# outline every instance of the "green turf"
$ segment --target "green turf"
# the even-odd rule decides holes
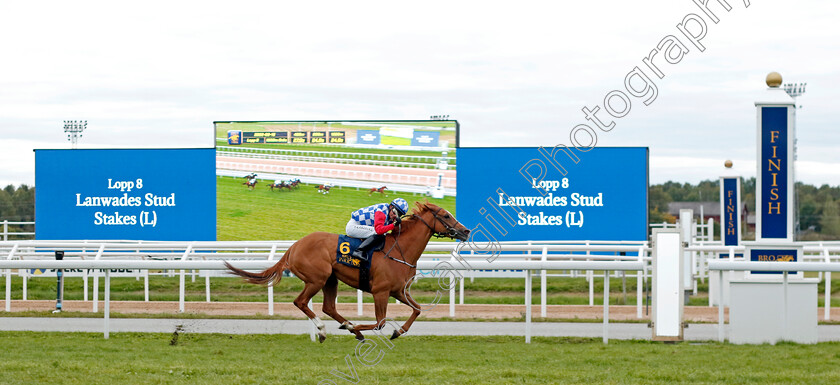
[[[112,333],[110,339],[104,340],[101,333],[65,333],[3,332],[2,338],[5,348],[0,365],[3,384],[345,384],[353,383],[378,384],[643,384],[706,383],[760,384],[781,383],[835,384],[840,380],[835,360],[840,359],[840,342],[809,345],[788,344],[747,346],[713,343],[690,343],[668,344],[637,341],[612,341],[606,346],[597,339],[565,338],[535,338],[527,345],[521,337],[434,337],[406,335],[390,344],[373,336],[363,346],[350,336],[331,336],[322,344],[312,343],[307,336],[269,335],[233,335],[176,333],[170,334],[136,333]],[[356,356],[367,354],[369,366],[362,364]]]
[[[312,232],[323,231],[334,233],[343,233],[352,212],[359,208],[379,203],[388,202],[398,197],[406,199],[412,207],[415,201],[423,202],[427,199],[455,214],[455,197],[435,199],[418,194],[391,192],[385,197],[377,193],[369,196],[367,190],[345,187],[333,187],[328,194],[319,194],[314,185],[303,184],[296,190],[269,191],[268,185],[274,181],[260,180],[254,190],[249,190],[243,183],[245,178],[217,177],[217,239],[221,241],[234,240],[296,240]]]

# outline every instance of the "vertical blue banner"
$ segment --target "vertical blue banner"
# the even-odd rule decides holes
[[[721,205],[722,215],[721,213],[722,238],[725,246],[735,246],[739,245],[740,239],[740,200],[738,184],[739,178],[730,178],[726,177],[722,179],[721,187],[722,189]]]
[[[788,107],[761,107],[761,113],[760,154],[759,165],[761,176],[761,200],[758,205],[761,227],[761,238],[785,239],[789,237],[788,230],[788,215],[790,208],[788,204],[788,195],[792,186],[788,186],[788,171],[790,167],[788,153]]]

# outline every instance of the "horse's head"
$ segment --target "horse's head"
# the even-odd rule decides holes
[[[430,228],[435,236],[447,237],[464,241],[468,239],[469,230],[464,226],[450,213],[446,210],[429,202],[424,203],[416,202],[417,207],[412,215],[418,218]]]

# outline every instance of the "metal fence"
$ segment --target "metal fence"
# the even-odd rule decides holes
[[[105,283],[105,299],[106,335],[109,309],[111,269],[129,269],[142,270],[146,283],[146,297],[148,301],[148,275],[150,270],[175,273],[179,278],[179,309],[183,313],[185,305],[184,283],[187,275],[199,271],[224,270],[223,260],[236,258],[236,267],[250,269],[264,269],[272,266],[294,241],[252,242],[154,242],[112,241],[19,241],[0,243],[0,254],[7,257],[0,260],[0,266],[6,279],[6,311],[11,311],[11,282],[14,268],[26,282],[28,269],[80,269],[85,271],[85,295],[88,289],[87,280],[93,278],[93,311],[98,311],[98,280],[103,276]],[[526,341],[530,341],[531,329],[531,300],[533,272],[537,271],[542,279],[541,312],[545,317],[546,299],[546,279],[548,271],[584,271],[591,283],[601,271],[604,281],[604,340],[608,341],[607,326],[609,322],[609,282],[611,274],[634,272],[637,279],[637,314],[641,319],[642,289],[648,263],[648,249],[645,243],[598,242],[544,243],[501,243],[493,247],[500,252],[491,259],[485,254],[462,248],[458,254],[454,252],[457,244],[449,242],[431,242],[418,263],[418,269],[424,271],[456,270],[462,272],[460,290],[463,301],[463,278],[481,278],[486,271],[516,271],[525,279],[526,329]],[[450,315],[454,317],[456,284],[450,285]],[[268,287],[268,314],[273,315],[273,287]],[[64,260],[58,261],[54,259],[54,250],[65,250]],[[205,274],[207,298],[209,302],[210,274]],[[488,250],[488,244],[472,244],[479,250]],[[358,292],[358,308],[361,316],[361,292]]]

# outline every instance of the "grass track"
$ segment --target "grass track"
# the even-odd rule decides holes
[[[329,194],[318,194],[314,185],[302,184],[298,190],[270,191],[267,186],[274,181],[260,180],[253,191],[242,185],[244,178],[217,177],[217,239],[221,241],[238,240],[295,240],[315,231],[322,231],[334,233],[343,233],[351,212],[359,208],[382,202],[388,202],[398,197],[406,199],[412,207],[415,201],[425,202],[425,196],[406,193],[390,192],[387,197],[376,194],[369,196],[367,191],[353,188],[342,188],[334,187]],[[430,202],[438,205],[455,214],[455,197],[447,197],[443,199],[428,198]]]
[[[5,350],[0,365],[3,384],[285,384],[352,383],[340,379],[330,371],[351,373],[345,358],[352,362],[360,383],[371,384],[567,384],[600,383],[615,384],[731,383],[746,384],[786,383],[833,384],[840,382],[840,371],[835,370],[840,354],[840,344],[738,346],[718,343],[698,344],[683,343],[671,345],[638,341],[613,341],[604,346],[599,339],[560,338],[534,338],[532,344],[524,344],[521,337],[446,337],[406,336],[395,341],[391,350],[379,339],[370,338],[371,359],[380,358],[377,364],[367,367],[354,358],[357,341],[350,336],[330,336],[324,344],[311,343],[308,336],[267,335],[175,334],[115,333],[106,341],[100,333],[60,333],[9,332],[1,334],[4,345],[15,348]]]

